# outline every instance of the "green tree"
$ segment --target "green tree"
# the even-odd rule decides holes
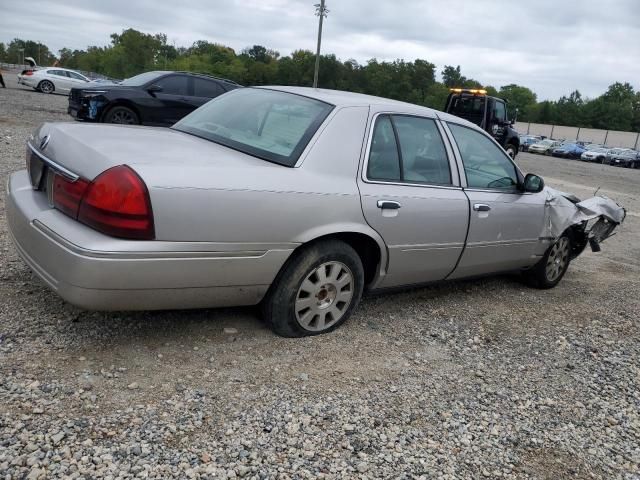
[[[514,84],[511,84],[501,87],[497,95],[508,102],[508,108],[510,112],[518,111],[518,120],[529,121],[531,108],[536,105],[536,94],[528,88]]]

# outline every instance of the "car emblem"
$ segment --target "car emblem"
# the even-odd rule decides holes
[[[50,135],[45,135],[45,137],[43,137],[40,143],[40,150],[44,150],[47,146],[49,142],[50,138]]]

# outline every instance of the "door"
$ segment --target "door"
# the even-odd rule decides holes
[[[47,73],[48,79],[54,82],[55,92],[62,93],[69,93],[71,86],[71,79],[67,76],[65,71],[61,70],[48,70]]]
[[[469,206],[467,198],[459,185],[456,167],[442,138],[440,128],[433,118],[391,114],[379,114],[374,121],[366,160],[358,182],[363,210],[367,223],[380,234],[388,247],[389,255],[387,273],[378,286],[387,287],[420,283],[444,279],[454,268],[463,249],[468,224]]]
[[[153,85],[157,85],[162,90],[151,93],[155,98],[156,102],[150,102],[148,113],[150,122],[159,125],[168,126],[172,125],[192,111],[195,108],[189,103],[188,98],[191,94],[189,83],[189,77],[185,75],[168,75],[154,82]]]
[[[462,163],[466,185],[464,190],[469,199],[471,206],[468,238],[464,252],[456,269],[450,278],[458,278],[516,269],[532,265],[538,260],[544,223],[545,204],[546,196],[544,192],[536,193],[522,193],[519,188],[522,181],[522,176],[508,155],[484,133],[471,128],[453,123],[447,124],[457,147]]]
[[[489,116],[490,117],[489,124],[489,130],[498,143],[505,145],[506,136],[508,132],[507,125],[506,108],[505,103],[497,99],[491,99],[490,105],[491,109]]]

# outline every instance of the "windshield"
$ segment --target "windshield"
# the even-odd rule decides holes
[[[545,140],[538,142],[539,145],[543,145],[548,146],[552,145],[556,142],[549,140]]]
[[[124,80],[119,85],[128,86],[142,86],[163,74],[168,72],[151,71],[153,72],[146,72]]]
[[[244,88],[234,90],[211,101],[176,123],[172,128],[201,137],[220,144],[263,159],[288,166],[293,166],[313,135],[334,107],[321,101],[290,93],[258,88]]]

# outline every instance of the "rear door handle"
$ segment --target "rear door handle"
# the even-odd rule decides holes
[[[475,211],[482,212],[486,212],[491,210],[491,207],[488,205],[487,204],[475,203],[473,206],[473,210]]]
[[[401,208],[401,204],[400,203],[396,201],[382,200],[378,200],[377,203],[377,207],[383,209],[397,209]]]

